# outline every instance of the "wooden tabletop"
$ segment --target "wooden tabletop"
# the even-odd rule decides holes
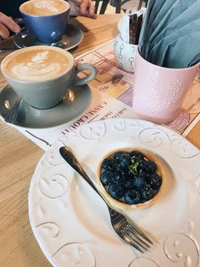
[[[0,266],[5,267],[49,267],[51,266],[41,251],[37,242],[35,239],[30,226],[28,215],[28,191],[31,178],[37,164],[44,152],[43,150],[17,130],[0,120]],[[71,23],[83,30],[85,36],[83,42],[75,49],[72,52],[75,57],[100,45],[114,38],[118,33],[117,24],[121,15],[99,15],[98,19],[94,21],[83,17],[71,19]],[[200,133],[200,124],[199,122],[192,132],[187,137],[189,140],[200,148],[199,131]],[[0,90],[6,83],[0,72]],[[1,51],[0,56],[0,61],[7,54]]]
[[[28,204],[27,200],[30,181],[33,173],[37,164],[44,152],[41,148],[36,145],[17,130],[0,120],[0,266],[5,267],[49,267],[51,266],[40,249],[31,229],[28,216]],[[72,52],[75,57],[98,46],[103,43],[112,39],[118,34],[117,23],[122,15],[101,15],[95,20],[81,17],[71,19],[70,23],[79,27],[84,33],[84,41],[75,49]],[[0,72],[0,91],[6,83]],[[0,52],[0,61],[8,53]]]

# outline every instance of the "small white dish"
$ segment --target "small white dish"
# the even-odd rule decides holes
[[[120,20],[118,22],[117,27],[119,31],[120,32],[121,32],[122,26],[122,18],[120,18]]]
[[[166,266],[170,267],[199,266],[200,225],[200,217],[198,212],[200,204],[200,151],[184,138],[168,128],[145,121],[120,118],[93,122],[79,127],[56,141],[40,160],[33,175],[30,186],[28,198],[30,223],[34,234],[44,254],[52,265],[58,267],[72,266],[95,267],[151,267]],[[125,213],[142,228],[146,230],[147,234],[154,240],[154,245],[149,252],[142,254],[131,248],[121,241],[112,230],[107,209],[103,201],[96,193],[64,160],[59,152],[59,148],[64,145],[69,146],[75,154],[85,170],[98,187],[96,174],[99,163],[108,152],[117,149],[128,147],[137,147],[150,152],[159,159],[167,178],[165,189],[162,195],[153,205],[143,210],[130,210]]]
[[[37,109],[29,105],[24,101],[21,102],[19,110],[17,120],[11,125],[27,129],[39,129],[56,127],[73,121],[83,113],[89,106],[91,102],[92,98],[92,94],[90,89],[88,85],[81,85],[83,86],[70,87],[67,91],[61,102],[56,106],[52,108],[48,109]],[[2,118],[4,120],[10,109],[14,104],[18,96],[11,87],[8,85],[1,90],[0,95],[0,115]]]
[[[116,60],[122,69],[123,69],[130,72],[134,72],[135,70],[135,61],[137,53],[137,45],[127,43],[123,41],[120,34],[118,34],[114,41],[114,55]]]
[[[51,44],[45,44],[59,47],[65,49],[65,50],[69,50],[79,45],[82,41],[84,37],[84,35],[82,31],[74,25],[68,24],[68,25],[65,32],[62,37],[58,42]],[[16,34],[14,37],[14,44],[19,48],[38,45],[44,45],[44,43],[39,42],[34,35],[23,35]]]

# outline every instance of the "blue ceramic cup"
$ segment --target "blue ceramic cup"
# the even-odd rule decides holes
[[[25,2],[21,5],[19,9],[22,16],[22,18],[14,20],[19,24],[23,24],[25,26],[19,34],[21,35],[28,34],[33,34],[40,42],[45,43],[50,43],[59,41],[64,33],[68,23],[70,12],[70,5],[63,0],[33,0]]]

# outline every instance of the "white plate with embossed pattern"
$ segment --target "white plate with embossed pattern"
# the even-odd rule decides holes
[[[125,119],[112,119],[103,121],[97,121],[80,127],[75,131],[69,132],[67,136],[60,138],[44,155],[39,162],[31,181],[29,193],[29,214],[32,230],[44,254],[53,266],[61,267],[65,266],[70,267],[74,266],[91,267],[155,267],[159,266],[166,267],[195,267],[199,266],[200,218],[198,210],[200,205],[200,151],[185,139],[176,133],[165,127],[141,120]],[[126,245],[118,239],[112,230],[106,206],[100,198],[80,176],[74,172],[59,154],[59,149],[63,144],[71,147],[83,166],[95,183],[97,179],[95,175],[99,162],[105,154],[114,149],[128,147],[137,147],[151,152],[160,160],[167,177],[167,182],[163,195],[148,209],[127,212],[129,216],[157,240],[149,252],[142,254]]]

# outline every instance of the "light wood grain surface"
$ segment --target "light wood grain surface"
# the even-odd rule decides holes
[[[33,173],[37,164],[44,152],[44,151],[27,138],[21,133],[0,120],[0,267],[49,267],[51,266],[41,251],[34,237],[29,223],[28,212],[28,203],[27,199],[30,181]],[[71,23],[77,26],[83,30],[85,36],[83,42],[75,49],[72,52],[75,57],[98,46],[103,43],[112,39],[118,34],[117,25],[121,15],[99,15],[98,19],[94,21],[87,18],[81,18],[72,19]],[[199,133],[200,129],[200,124],[198,124],[193,131],[187,138],[198,147],[200,147]],[[6,83],[0,72],[0,88],[2,88]],[[7,53],[0,52],[0,61]]]
[[[44,152],[44,151],[27,138],[21,133],[0,120],[0,267],[49,267],[51,266],[41,251],[38,244],[35,239],[29,224],[28,211],[28,206],[27,197],[31,178],[37,164]],[[83,18],[72,19],[71,23],[81,28],[84,33],[84,41],[75,49],[72,52],[75,57],[98,46],[103,43],[112,39],[118,34],[117,25],[121,15],[99,15],[98,19],[94,21],[87,18]],[[1,73],[0,76],[0,88],[2,88],[6,83]],[[0,52],[0,61],[8,53]]]

